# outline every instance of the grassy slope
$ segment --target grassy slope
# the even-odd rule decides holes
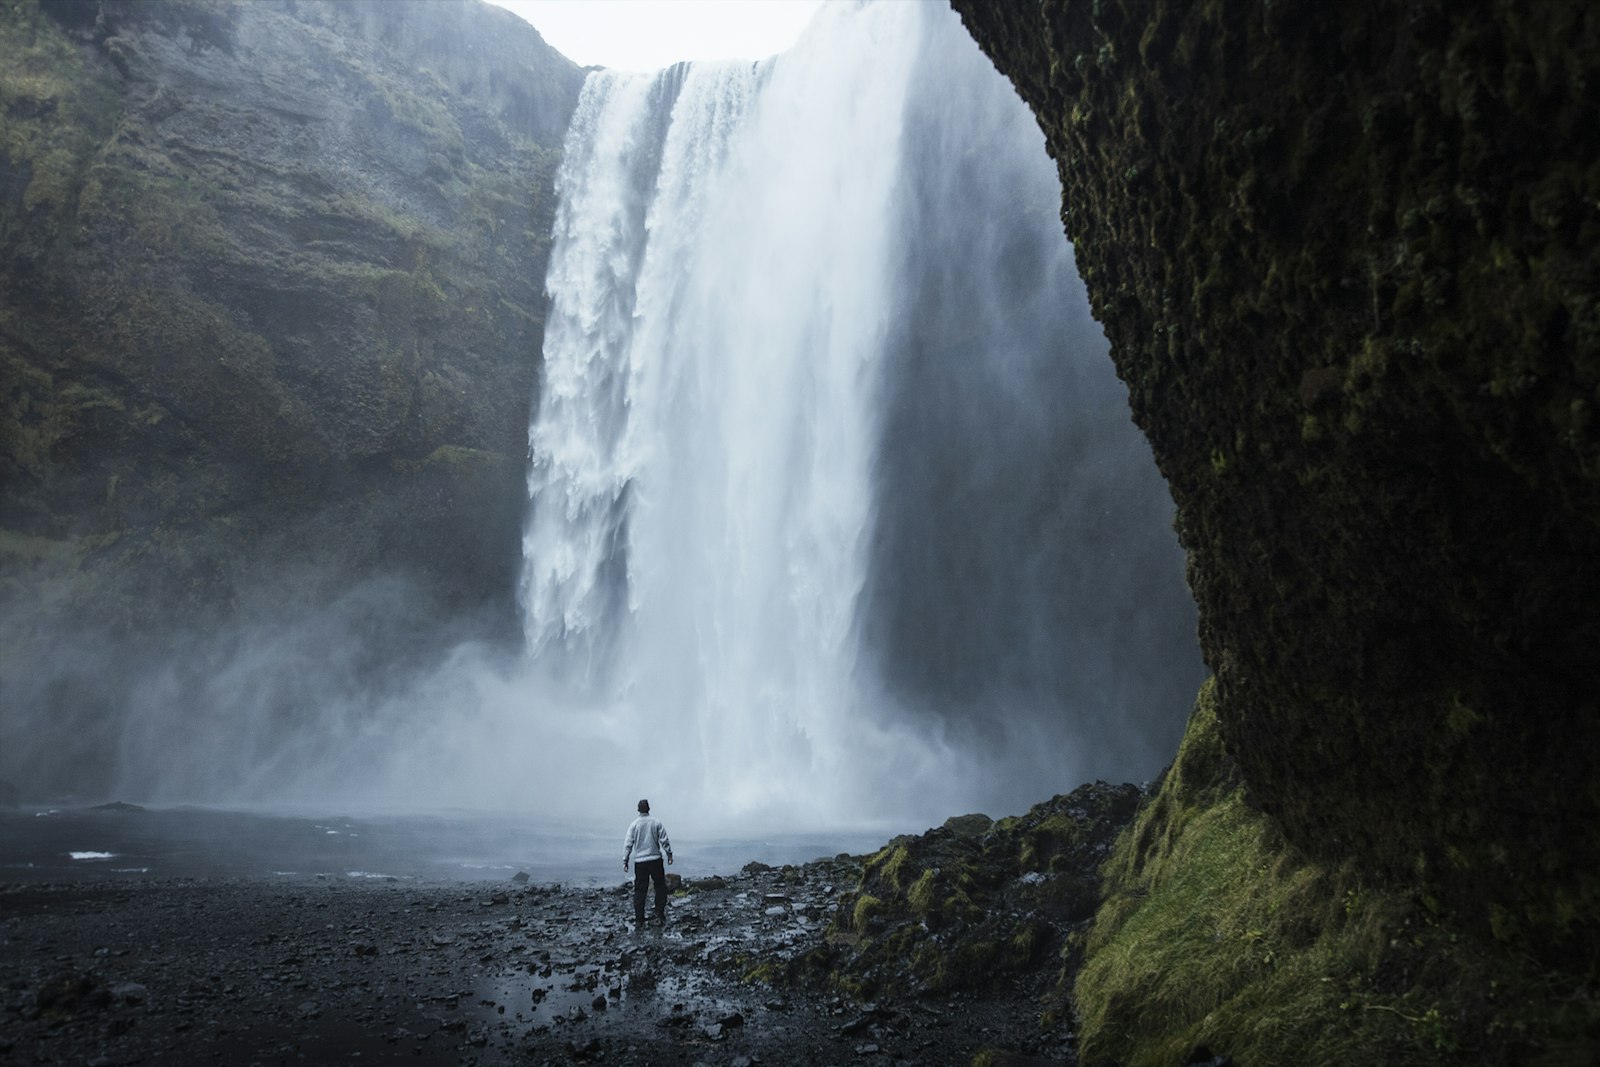
[[[1453,928],[1416,889],[1366,880],[1353,865],[1318,862],[1286,844],[1270,820],[1251,808],[1219,738],[1213,683],[1203,689],[1179,755],[1160,788],[1121,839],[1105,870],[1107,896],[1087,941],[1087,959],[1075,982],[1085,1064],[1103,1060],[1166,1067],[1204,1046],[1246,1065],[1301,1063],[1410,1063],[1551,1064],[1588,1062],[1600,1023],[1600,1002],[1579,977],[1544,970],[1510,943],[1488,942]]]

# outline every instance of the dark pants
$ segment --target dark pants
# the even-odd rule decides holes
[[[636,923],[642,925],[644,921],[644,908],[648,882],[654,882],[654,892],[655,914],[659,922],[664,920],[667,896],[664,858],[657,858],[651,860],[635,861],[634,866],[634,885],[633,900]]]

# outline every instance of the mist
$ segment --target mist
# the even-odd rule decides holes
[[[1169,496],[1129,415],[1058,220],[1059,188],[1033,117],[948,11],[925,4],[829,5],[793,50],[760,64],[698,63],[650,75],[591,73],[567,136],[550,266],[540,394],[530,414],[527,518],[515,640],[484,638],[482,622],[428,597],[402,574],[344,577],[306,547],[296,564],[273,565],[231,605],[231,622],[117,636],[95,627],[40,633],[31,604],[8,604],[0,772],[30,795],[357,811],[488,810],[580,824],[625,815],[642,795],[673,821],[720,833],[827,827],[919,828],[965,810],[1007,814],[1088,779],[1147,780],[1170,758],[1202,672]]]

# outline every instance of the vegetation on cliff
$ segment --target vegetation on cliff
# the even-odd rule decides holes
[[[1173,491],[1216,690],[1218,729],[1250,796],[1309,857],[1398,886],[1415,885],[1456,924],[1553,965],[1593,966],[1600,946],[1600,791],[1592,764],[1600,743],[1600,568],[1600,423],[1600,110],[1600,17],[1587,3],[1355,4],[1173,4],[1152,0],[993,5],[956,0],[971,31],[1035,109],[1062,177],[1065,225],[1139,422]]]
[[[528,409],[534,398],[557,150],[583,75],[512,14],[485,5],[211,1],[147,4],[117,0],[19,0],[0,9],[0,270],[0,581],[5,584],[3,701],[23,722],[111,721],[132,660],[176,631],[225,627],[266,597],[291,614],[374,579],[412,583],[418,624],[477,617],[477,633],[511,633]],[[25,785],[48,789],[62,761],[20,751],[31,735],[55,745],[61,730],[31,732],[12,718]],[[89,788],[105,753],[73,753],[74,788]],[[102,657],[63,673],[51,665],[74,642]],[[119,675],[118,692],[98,692],[95,673]],[[420,637],[389,650],[403,659]]]
[[[1236,767],[1224,751],[1218,727],[1215,685],[1203,688],[1177,759],[1117,845],[1105,868],[1105,901],[1084,944],[1085,964],[1069,981],[1080,1020],[1082,1060],[1153,1066],[1183,1063],[1201,1048],[1224,1052],[1240,1064],[1380,1062],[1516,1064],[1569,1063],[1592,1041],[1600,1006],[1581,974],[1548,971],[1527,955],[1453,926],[1434,898],[1364,875],[1356,862],[1325,863],[1286,843],[1276,823],[1248,805]]]

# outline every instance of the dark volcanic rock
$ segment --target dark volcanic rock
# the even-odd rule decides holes
[[[899,837],[865,861],[856,891],[841,894],[828,947],[798,959],[786,972],[799,979],[818,969],[834,984],[863,996],[990,988],[1005,978],[1051,971],[1067,934],[1090,920],[1101,902],[1100,868],[1117,836],[1133,817],[1143,795],[1137,786],[1093,783],[1035,806],[1025,815],[1001,819],[982,835],[958,834],[947,825],[919,835]]]
[[[781,874],[771,870],[725,878],[725,885],[673,899],[671,926],[640,935],[627,932],[631,910],[624,896],[572,887],[518,892],[504,913],[487,913],[476,904],[487,885],[377,883],[370,880],[130,881],[115,888],[67,883],[26,887],[0,885],[0,988],[12,991],[0,1004],[3,1037],[40,1062],[190,1062],[199,1048],[217,1062],[372,1062],[526,1064],[570,1057],[614,1064],[847,1063],[871,1047],[898,1062],[968,1065],[983,1048],[1040,1049],[1035,1004],[1002,984],[910,1005],[852,1003],[833,992],[795,986],[775,1000],[772,987],[741,971],[749,961],[814,948],[827,936],[822,923],[752,921],[751,909]],[[822,900],[822,886],[860,868],[859,860],[836,858],[791,869],[806,875],[792,894],[803,904]],[[110,941],[127,948],[93,975],[54,960],[65,953],[83,957]],[[370,958],[338,950],[344,936],[356,929],[395,949]],[[142,1005],[116,995],[128,981],[149,988]]]
[[[1600,935],[1600,793],[1592,788],[1592,756],[1600,747],[1600,419],[1600,96],[1600,23],[1583,0],[1392,5],[1295,2],[1176,5],[1124,0],[1024,5],[955,0],[969,29],[1035,110],[1063,181],[1063,219],[1118,368],[1177,504],[1225,739],[1255,800],[1309,853],[1334,861],[1353,854],[1369,871],[1411,880],[1473,926],[1552,957],[1592,960]]]
[[[481,3],[262,2],[171,3],[22,0],[0,12],[4,137],[0,146],[0,578],[7,593],[0,640],[35,665],[26,684],[8,671],[0,701],[42,724],[40,752],[20,754],[25,789],[94,788],[104,753],[61,744],[78,723],[117,718],[131,661],[163,645],[176,623],[211,632],[245,614],[258,620],[355,597],[376,651],[357,671],[377,671],[439,640],[438,620],[461,619],[473,633],[510,634],[528,412],[535,395],[557,151],[583,75],[516,16]],[[54,676],[45,656],[67,633],[103,665]],[[101,690],[95,674],[117,674],[118,688]]]

